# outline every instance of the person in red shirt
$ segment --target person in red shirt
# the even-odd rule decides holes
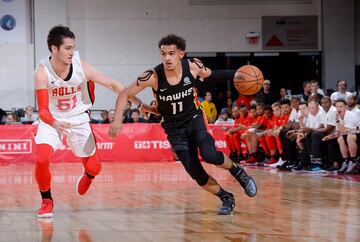
[[[237,106],[239,107],[244,104],[245,104],[248,109],[250,108],[251,104],[255,99],[253,95],[245,95],[239,94],[239,96],[237,100],[235,101]]]
[[[241,139],[241,135],[247,127],[247,125],[246,127],[247,121],[248,111],[246,106],[242,105],[240,108],[236,106],[232,108],[232,115],[235,120],[235,124],[233,128],[226,127],[222,128],[227,131],[225,134],[225,139],[230,151],[230,158],[235,161],[238,162],[243,159],[247,155],[247,151],[246,146],[244,150],[242,143],[246,145],[244,140]]]
[[[269,115],[272,116],[268,113],[271,113],[271,109],[267,108],[267,114],[268,115],[264,116],[265,105],[262,103],[260,103],[256,105],[256,113],[254,117],[253,115],[253,119],[252,121],[250,117],[248,120],[248,127],[247,132],[242,135],[242,138],[246,139],[249,151],[249,159],[245,162],[250,163],[256,163],[258,160],[258,152],[259,140],[258,138],[262,135],[266,128],[268,124]],[[261,139],[260,140],[261,144],[264,146],[263,148],[266,155],[268,151],[265,140]]]
[[[281,111],[281,105],[279,102],[275,102],[271,107],[274,115],[273,116],[266,136],[265,137],[266,143],[269,149],[270,157],[271,157],[269,161],[264,164],[265,165],[269,165],[274,164],[278,161],[276,157],[277,153],[277,151],[280,156],[282,153],[282,146],[280,141],[279,134],[280,130],[283,125],[284,120]]]

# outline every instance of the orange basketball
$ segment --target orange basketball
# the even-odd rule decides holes
[[[251,65],[244,65],[237,70],[234,77],[234,84],[239,93],[246,95],[253,95],[257,93],[262,87],[263,86],[264,78],[262,73],[258,67]]]

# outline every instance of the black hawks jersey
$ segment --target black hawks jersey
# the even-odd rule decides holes
[[[157,75],[158,79],[158,91],[153,90],[156,97],[158,110],[160,114],[164,117],[164,121],[168,123],[182,123],[192,118],[198,111],[200,106],[198,102],[195,90],[195,79],[191,73],[189,63],[187,59],[181,61],[182,67],[182,74],[181,81],[176,85],[170,85],[166,77],[163,64],[161,64],[155,67],[155,71]]]

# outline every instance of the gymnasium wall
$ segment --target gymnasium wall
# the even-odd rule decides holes
[[[311,4],[298,5],[294,4],[286,5],[271,4],[267,5],[189,5],[189,0],[128,0],[124,1],[112,0],[78,0],[76,1],[67,1],[67,19],[69,26],[77,32],[79,50],[81,51],[81,56],[101,70],[127,85],[134,80],[143,71],[159,63],[160,59],[157,44],[161,37],[170,33],[176,33],[187,39],[188,51],[205,52],[228,52],[261,51],[261,43],[255,46],[250,46],[245,38],[245,34],[250,31],[261,31],[261,15],[321,15],[320,1],[315,1]],[[97,88],[97,99],[95,108],[112,108],[115,97],[111,92],[101,88]],[[147,89],[147,93],[139,96],[149,102],[152,98],[151,91]]]
[[[258,45],[252,46],[248,44],[244,34],[250,31],[261,31],[261,16],[278,15],[319,15],[319,31],[322,27],[320,23],[322,14],[321,5],[333,1],[323,13],[332,15],[324,18],[328,22],[329,30],[333,26],[341,29],[337,32],[351,31],[339,23],[332,21],[332,17],[337,15],[333,8],[342,1],[338,0],[320,1],[322,0],[304,1],[308,4],[261,4],[248,5],[244,4],[236,5],[189,5],[190,0],[40,0],[33,0],[34,10],[34,55],[30,46],[28,52],[24,52],[24,46],[16,46],[12,48],[11,55],[25,58],[29,64],[26,71],[18,67],[12,82],[7,82],[5,90],[0,88],[2,96],[10,90],[16,90],[13,98],[0,101],[0,107],[7,109],[15,106],[20,107],[30,104],[35,104],[32,92],[32,74],[29,69],[38,63],[40,59],[48,54],[46,42],[46,36],[50,27],[61,23],[69,26],[77,35],[77,48],[80,52],[81,57],[103,72],[127,85],[134,80],[143,71],[159,63],[160,59],[157,46],[158,40],[164,35],[171,33],[176,33],[186,38],[188,45],[188,51],[195,52],[261,52],[261,40]],[[326,37],[339,39],[332,44],[331,38],[327,43],[329,53],[326,57],[331,61],[324,60],[325,67],[334,69],[335,64],[337,70],[324,70],[326,86],[332,85],[333,71],[337,71],[341,77],[347,72],[350,77],[354,75],[349,68],[351,58],[354,59],[354,50],[351,45],[344,45],[339,33],[328,31]],[[97,87],[96,93],[97,99],[95,109],[108,109],[113,107],[116,96],[109,91],[101,87]],[[0,63],[0,80],[2,84],[8,77],[11,64]],[[354,17],[347,13],[353,5],[340,8],[340,18],[349,21]],[[148,102],[154,98],[149,89],[145,94],[139,96]],[[347,51],[339,50],[340,46],[350,47]],[[339,62],[337,55],[349,61]],[[0,53],[4,53],[3,44],[0,44]],[[25,88],[19,90],[19,85]]]

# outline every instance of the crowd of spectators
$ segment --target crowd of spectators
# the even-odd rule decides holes
[[[229,90],[224,94],[215,94],[217,98],[213,101],[213,93],[207,90],[203,95],[196,90],[199,101],[209,124],[220,125],[224,131],[225,138],[232,160],[250,165],[262,165],[283,170],[292,171],[321,172],[327,171],[351,174],[359,172],[360,166],[357,146],[360,142],[360,84],[355,92],[348,92],[345,79],[337,81],[337,91],[329,89],[325,92],[320,88],[316,80],[307,81],[303,82],[303,91],[296,95],[291,95],[291,90],[280,88],[278,94],[272,90],[270,80],[265,80],[262,88],[256,95],[248,96],[239,94],[237,98],[233,99],[233,93]],[[9,125],[20,124],[38,124],[38,116],[32,106],[28,106],[23,109],[8,111],[0,110],[0,116],[1,124]],[[151,113],[142,113],[128,102],[123,118],[123,123],[160,123],[163,118]],[[114,121],[115,110],[101,110],[98,116],[91,114],[91,123],[107,124]],[[152,101],[150,105],[156,105],[156,101]]]

